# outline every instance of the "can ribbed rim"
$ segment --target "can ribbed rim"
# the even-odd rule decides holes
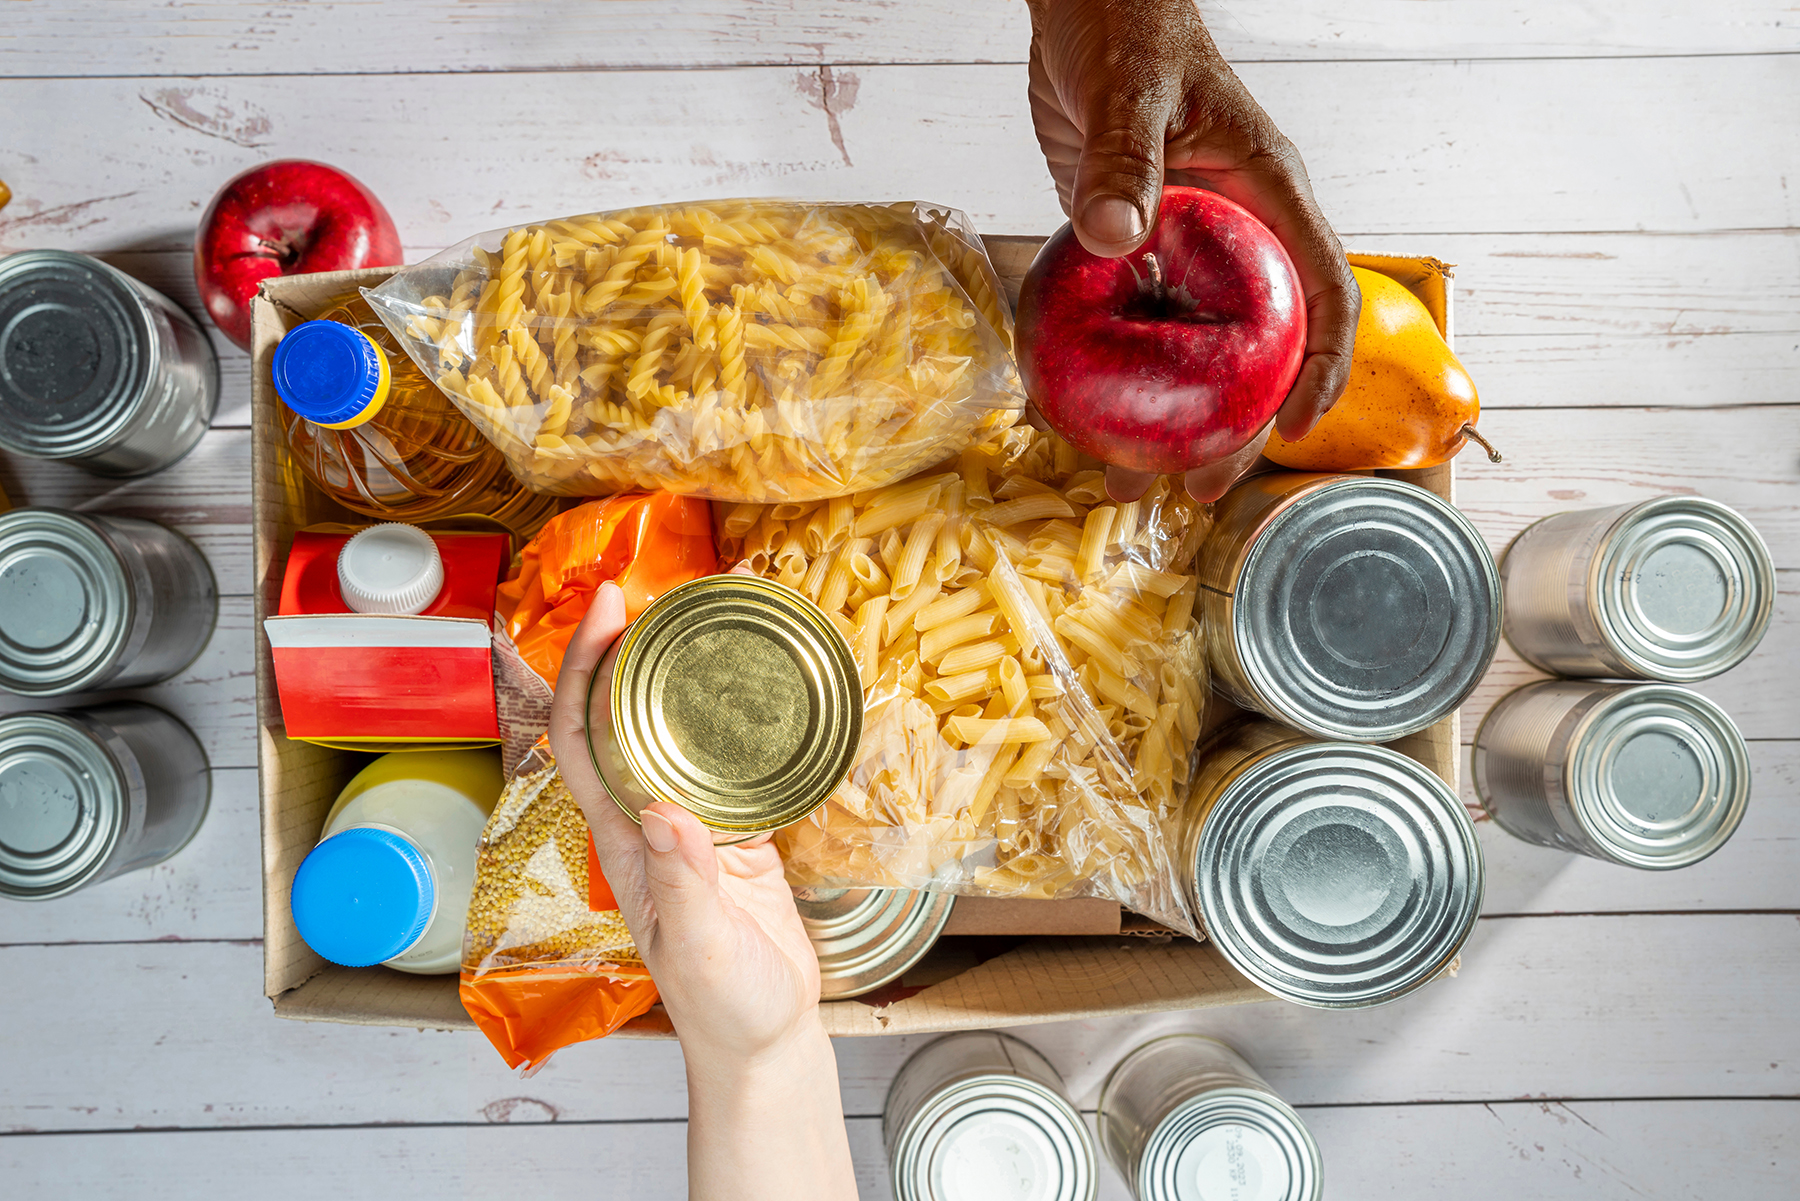
[[[1283,1188],[1254,1188],[1246,1178],[1231,1195],[1246,1201],[1318,1201],[1322,1193],[1322,1164],[1317,1144],[1293,1108],[1270,1094],[1246,1088],[1228,1087],[1209,1090],[1177,1104],[1158,1124],[1148,1138],[1139,1162],[1136,1184],[1138,1201],[1206,1201],[1216,1193],[1203,1192],[1202,1163],[1194,1162],[1195,1142],[1223,1128],[1236,1127],[1263,1135],[1286,1175]],[[1265,1173],[1269,1166],[1265,1160],[1260,1166]],[[1247,1167],[1239,1161],[1239,1173]]]
[[[860,742],[863,718],[862,695],[855,659],[842,633],[804,595],[772,581],[736,573],[703,577],[671,589],[645,610],[624,634],[614,667],[610,704],[619,750],[635,779],[655,798],[679,804],[716,831],[750,834],[774,830],[806,817],[827,799],[847,776]],[[777,720],[766,720],[777,702],[785,708]]]
[[[1400,480],[1330,476],[1296,494],[1254,541],[1233,588],[1232,635],[1238,660],[1269,715],[1318,738],[1386,742],[1427,728],[1461,705],[1485,673],[1499,644],[1500,577],[1485,541],[1463,514],[1431,492]],[[1372,645],[1351,646],[1373,630],[1381,635]],[[1382,606],[1384,621],[1368,621],[1370,606]]]
[[[84,515],[44,508],[24,508],[0,515],[0,577],[12,577],[11,588],[30,571],[44,587],[59,587],[74,595],[58,595],[50,605],[16,602],[7,606],[13,621],[0,616],[0,687],[25,696],[46,696],[79,691],[100,682],[111,673],[128,640],[135,615],[133,591],[117,550],[98,522]],[[18,622],[39,613],[54,626],[40,624],[28,635]],[[57,580],[44,579],[44,572],[54,572]]]
[[[1012,1119],[1043,1137],[1037,1149],[1054,1161],[1055,1180],[1036,1182],[1051,1188],[1030,1195],[1043,1201],[1092,1201],[1097,1191],[1097,1156],[1093,1140],[1079,1114],[1068,1100],[1037,1080],[1004,1072],[970,1074],[940,1087],[919,1107],[892,1143],[892,1178],[897,1201],[993,1201],[966,1193],[941,1191],[938,1158],[949,1136],[966,1120]]]
[[[956,899],[952,894],[919,890],[873,888],[796,890],[796,905],[818,958],[821,981],[821,1001],[843,1000],[862,995],[897,980],[931,950],[950,916]]]
[[[88,315],[108,328],[121,357],[113,362],[97,401],[71,398],[53,406],[79,419],[66,422],[33,421],[28,415],[30,406],[12,389],[6,372],[0,368],[0,447],[27,456],[55,459],[89,456],[105,450],[123,434],[160,369],[160,341],[146,302],[129,276],[91,256],[60,250],[27,250],[0,257],[0,359],[4,358],[9,332],[17,317],[7,299],[17,289],[54,288],[64,292],[64,300],[86,299]]]
[[[1599,553],[1593,556],[1586,589],[1602,635],[1615,654],[1646,678],[1690,683],[1716,676],[1745,659],[1760,642],[1772,617],[1774,585],[1773,562],[1760,536],[1742,516],[1723,504],[1700,497],[1674,496],[1653,499],[1630,508],[1615,520]],[[1691,624],[1698,618],[1698,628],[1670,630],[1667,623]],[[1700,613],[1691,607],[1700,599]]]
[[[10,789],[29,789],[29,795],[9,799],[0,828],[0,896],[21,900],[47,900],[70,893],[86,884],[104,869],[123,833],[126,819],[127,776],[114,755],[85,724],[61,714],[41,712],[0,716],[0,780],[11,775]]]
[[[1697,863],[1722,847],[1739,825],[1748,805],[1751,773],[1744,740],[1729,716],[1716,703],[1687,689],[1669,685],[1651,684],[1621,689],[1593,704],[1572,733],[1563,773],[1563,788],[1583,828],[1617,861],[1643,869],[1672,869]],[[1647,800],[1660,788],[1661,798],[1678,806],[1665,813],[1646,814]]]
[[[1346,743],[1309,743],[1254,756],[1226,782],[1205,817],[1193,862],[1193,886],[1206,931],[1234,966],[1277,997],[1320,1008],[1366,1007],[1394,1000],[1427,983],[1449,965],[1474,929],[1482,898],[1482,857],[1471,822],[1459,798],[1430,770],[1388,748]]]

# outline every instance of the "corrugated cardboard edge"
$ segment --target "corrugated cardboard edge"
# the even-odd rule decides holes
[[[306,947],[291,923],[288,899],[291,880],[350,771],[341,753],[288,740],[283,734],[262,618],[276,610],[287,543],[296,529],[318,522],[357,519],[289,483],[269,371],[269,360],[282,333],[354,288],[374,286],[391,273],[383,268],[272,279],[253,302],[253,518],[259,778],[263,840],[265,989],[278,1016],[294,1020],[458,1030],[475,1028],[458,1001],[455,977],[420,977],[379,969],[351,969],[329,964]],[[1268,999],[1268,995],[1230,968],[1215,948],[1178,937],[1162,942],[1124,936],[1087,938],[1041,937],[882,1008],[847,1000],[821,1006],[825,1029],[834,1036],[933,1032],[1228,1005]],[[1351,255],[1351,262],[1392,276],[1421,298],[1448,340],[1451,335],[1450,269],[1436,259]],[[1396,746],[1456,785],[1459,735],[1455,716]],[[1043,238],[999,237],[984,240],[1012,299]],[[673,1029],[660,1005],[616,1031],[614,1037],[671,1038]],[[1453,466],[1394,473],[1453,501]],[[1052,909],[1068,905],[1107,908],[1110,902],[1039,902]],[[1097,918],[1084,911],[1078,927]]]

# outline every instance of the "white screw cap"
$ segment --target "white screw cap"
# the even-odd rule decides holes
[[[338,558],[338,578],[343,601],[354,613],[415,615],[430,606],[445,584],[440,554],[433,538],[417,527],[402,523],[383,523],[356,534],[343,546]]]

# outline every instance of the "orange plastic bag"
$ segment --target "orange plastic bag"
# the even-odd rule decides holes
[[[548,683],[554,684],[570,638],[602,582],[613,580],[623,589],[628,617],[633,618],[663,593],[680,584],[718,571],[710,504],[704,500],[659,492],[625,494],[585,504],[553,517],[523,549],[517,576],[500,586],[495,605],[524,661]]]
[[[508,782],[480,841],[465,938],[459,992],[464,1008],[509,1065],[536,1071],[557,1048],[606,1035],[654,1006],[659,997],[597,863],[586,822],[542,740]]]

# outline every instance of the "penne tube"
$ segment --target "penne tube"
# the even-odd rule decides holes
[[[947,521],[943,512],[929,512],[920,517],[913,525],[906,538],[892,573],[892,593],[898,599],[906,599],[917,586],[928,555],[936,546],[939,532]]]
[[[927,578],[906,597],[899,599],[890,609],[885,622],[885,635],[888,641],[896,640],[900,630],[913,631],[917,628],[912,624],[916,615],[941,595],[941,585],[934,579]]]
[[[980,514],[981,520],[991,525],[1002,527],[1024,522],[1073,517],[1075,512],[1068,502],[1058,495],[1046,493],[1024,496],[994,504]]]
[[[935,663],[947,651],[962,644],[980,639],[994,632],[999,620],[997,612],[988,611],[963,617],[920,634],[919,652],[922,661]]]
[[[982,587],[973,587],[960,590],[937,598],[917,612],[913,622],[914,628],[922,634],[934,628],[969,615],[984,606],[988,601],[987,590]]]
[[[1034,743],[1048,740],[1051,736],[1049,728],[1036,717],[1004,718],[985,718],[958,713],[951,714],[945,723],[946,732],[966,745],[1002,745],[1012,743]]]
[[[941,675],[953,675],[996,667],[1012,653],[1016,652],[1016,644],[1009,650],[1006,644],[998,640],[985,640],[959,646],[943,654],[936,662],[936,668]]]

